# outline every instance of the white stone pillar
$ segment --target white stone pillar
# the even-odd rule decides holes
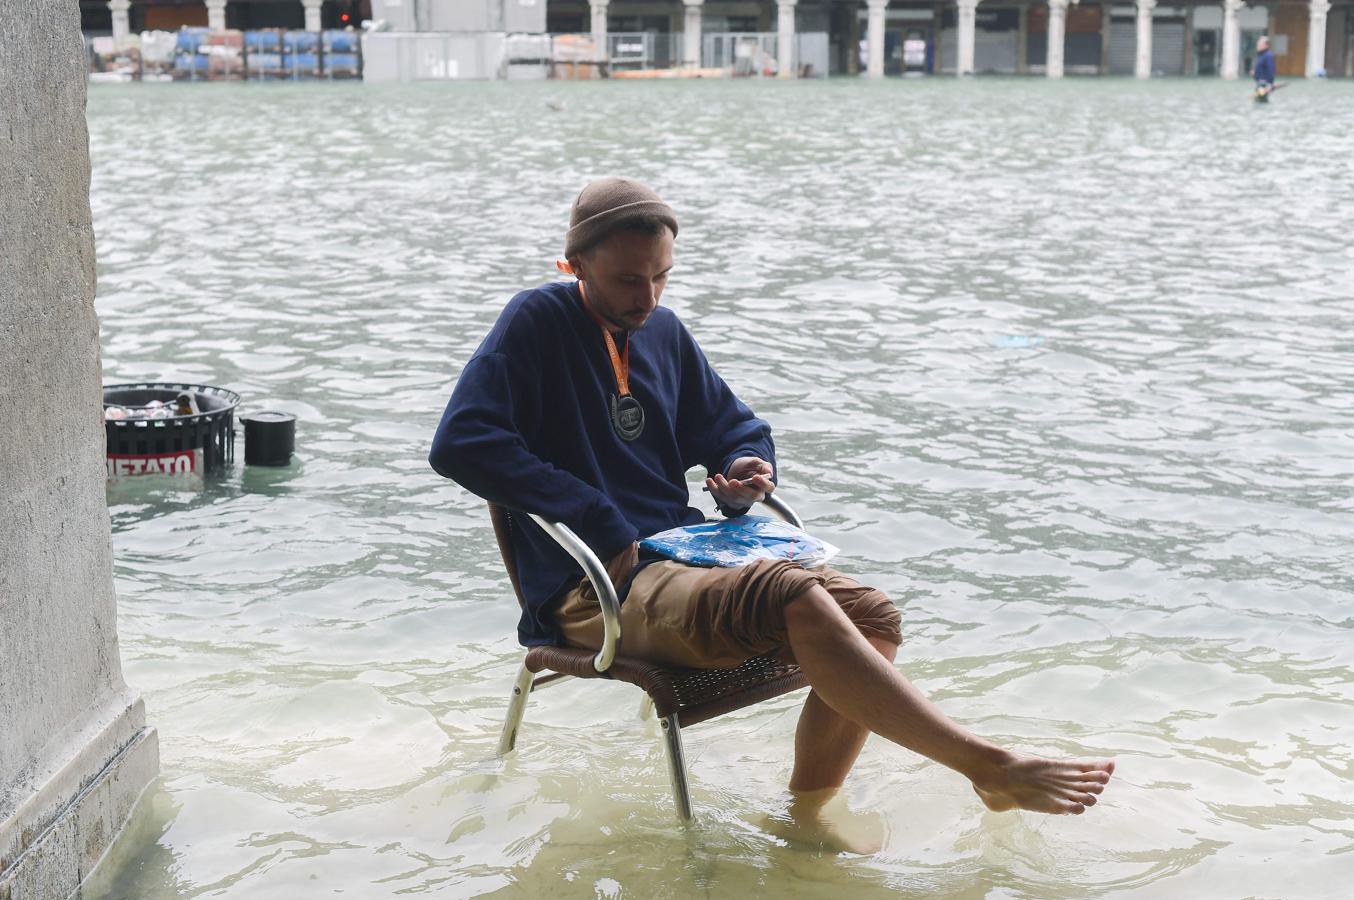
[[[0,356],[0,622],[0,897],[20,900],[73,897],[120,831],[159,765],[155,729],[146,726],[143,703],[124,681],[119,651],[102,419],[98,321],[95,314],[96,253],[89,202],[90,157],[86,116],[86,64],[77,2],[0,3],[0,108],[6,137],[0,149]]]
[[[794,53],[796,30],[796,7],[798,0],[777,0],[778,16],[777,41],[777,58],[778,76],[782,78],[796,77]]]
[[[604,61],[608,58],[607,36],[608,32],[607,17],[609,4],[608,0],[590,0],[591,24],[591,33],[595,46],[598,59]]]
[[[703,30],[703,6],[704,0],[683,0],[685,7],[682,62],[686,67],[699,68],[701,63]]]
[[[1240,54],[1240,37],[1237,13],[1243,5],[1243,0],[1223,0],[1222,58],[1220,75],[1223,79],[1234,80],[1238,77]]]
[[[321,9],[323,4],[323,0],[301,0],[304,10],[304,30],[311,32],[317,32],[321,30]]]
[[[1318,77],[1318,73],[1324,71],[1327,24],[1327,17],[1331,4],[1330,0],[1311,0],[1309,15],[1308,54],[1305,73],[1308,78]]]
[[[1152,34],[1153,12],[1158,0],[1136,0],[1136,41],[1135,78],[1146,79],[1151,78],[1152,64]]]
[[[227,0],[205,0],[208,16],[208,28],[214,31],[220,31],[226,29],[226,24],[225,9]]]
[[[1049,15],[1047,33],[1046,74],[1048,78],[1062,78],[1064,74],[1064,58],[1066,11],[1069,0],[1049,0]]]
[[[130,30],[129,23],[129,10],[132,0],[109,0],[107,5],[112,15],[112,34],[115,44],[120,44],[128,35]]]
[[[885,16],[888,0],[867,0],[868,10],[867,51],[867,76],[873,78],[883,77],[884,61],[884,34]]]
[[[979,0],[957,0],[957,59],[956,74],[960,76],[973,73],[975,66],[976,10]]]

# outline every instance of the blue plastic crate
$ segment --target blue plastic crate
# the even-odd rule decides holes
[[[279,47],[279,34],[275,31],[245,31],[244,36],[244,46],[250,51],[277,51]]]
[[[252,52],[246,57],[249,71],[275,71],[282,68],[282,57],[280,53]]]
[[[327,50],[337,53],[356,53],[359,39],[357,34],[341,30],[330,30],[323,32],[324,45]]]
[[[178,33],[176,39],[176,50],[182,52],[195,53],[210,33],[210,29],[198,27],[184,27]]]
[[[205,55],[189,53],[177,53],[174,62],[174,69],[177,71],[208,72],[209,58]]]
[[[284,47],[291,52],[316,52],[319,47],[319,36],[316,32],[300,31],[289,31],[284,33],[283,38]]]

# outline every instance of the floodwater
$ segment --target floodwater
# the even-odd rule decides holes
[[[1354,134],[1354,83],[1298,83],[1258,109],[1241,82],[977,80],[807,83],[338,85],[138,85],[91,88],[89,104],[105,380],[197,380],[238,390],[247,410],[284,409],[300,416],[296,462],[287,470],[235,467],[197,492],[146,479],[110,488],[123,665],[159,731],[163,771],[87,898],[509,897],[1343,896],[1354,869]],[[800,694],[686,732],[698,825],[676,826],[658,732],[626,685],[570,682],[533,697],[517,753],[500,762],[493,751],[517,663],[516,612],[481,503],[427,468],[427,445],[457,372],[514,291],[553,278],[571,198],[590,176],[625,172],[657,186],[681,216],[677,263],[667,295],[735,389],[776,427],[785,495],[819,534],[843,548],[840,565],[894,596],[906,621],[900,668],[969,728],[1026,751],[1117,755],[1120,771],[1100,805],[1078,819],[987,813],[959,775],[872,738],[844,792],[853,813],[887,828],[881,853],[850,856],[787,843],[777,836]]]

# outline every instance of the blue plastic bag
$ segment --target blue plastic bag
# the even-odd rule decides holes
[[[805,568],[815,568],[824,564],[839,552],[838,548],[784,522],[762,516],[744,515],[725,520],[675,528],[656,534],[641,541],[639,545],[641,557],[668,559],[694,566],[711,567],[736,567],[761,559],[787,559]]]

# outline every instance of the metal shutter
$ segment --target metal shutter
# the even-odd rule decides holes
[[[1100,33],[1074,33],[1066,35],[1064,51],[1064,63],[1069,74],[1074,71],[1098,73],[1102,48],[1102,37]]]
[[[942,29],[939,45],[939,51],[941,64],[940,73],[953,74],[957,72],[957,28]]]
[[[1018,51],[1018,32],[1014,30],[1000,31],[987,31],[980,29],[976,32],[975,49],[975,71],[980,72],[993,72],[1005,74],[1014,74],[1016,70]]]
[[[1152,30],[1152,70],[1154,74],[1159,73],[1166,75],[1182,75],[1184,68],[1184,51],[1185,29],[1183,22],[1154,22]]]
[[[1111,21],[1110,40],[1110,74],[1122,75],[1126,74],[1130,75],[1134,73],[1136,49],[1136,22],[1132,19],[1115,19]]]
[[[1014,30],[1002,31],[988,31],[978,28],[975,35],[974,58],[975,73],[992,72],[1013,75],[1016,71],[1018,51],[1018,32]],[[947,28],[941,32],[940,49],[943,73],[953,74],[957,71],[958,55],[957,28]]]

